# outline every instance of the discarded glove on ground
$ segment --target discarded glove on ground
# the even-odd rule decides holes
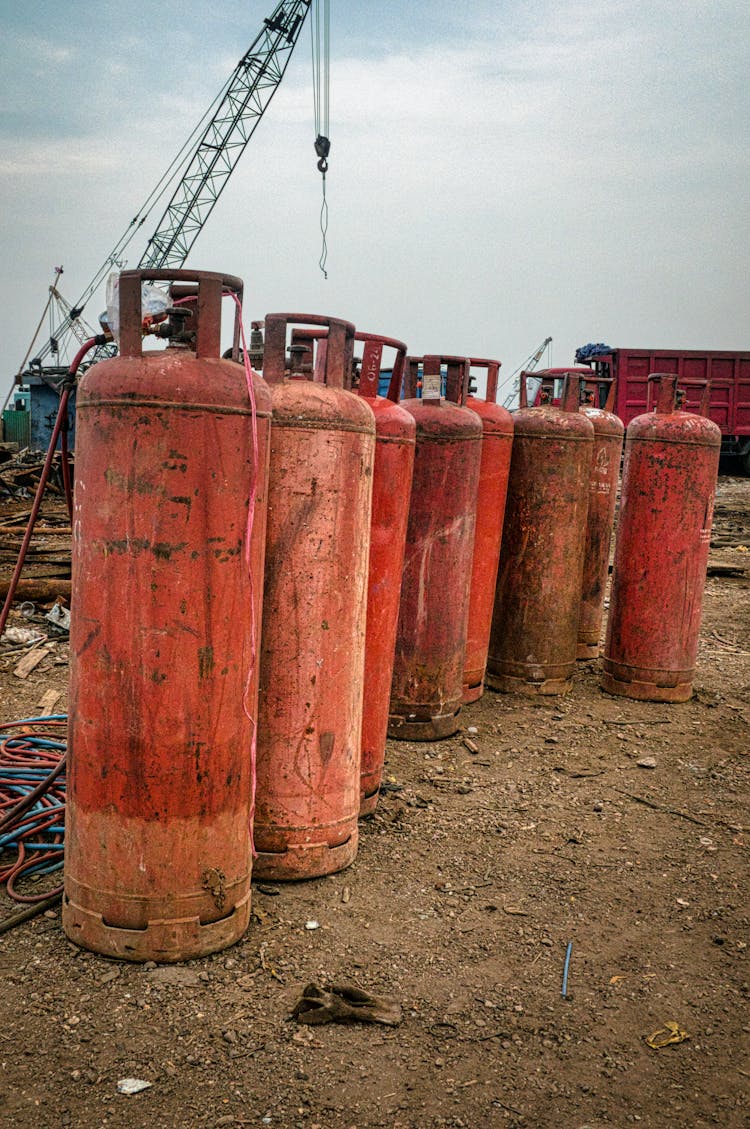
[[[401,1022],[402,1014],[400,1004],[391,997],[375,997],[355,987],[344,985],[332,985],[324,989],[309,983],[290,1014],[301,1023],[309,1024],[367,1022],[396,1026]]]

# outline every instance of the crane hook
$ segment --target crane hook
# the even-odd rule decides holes
[[[328,137],[319,134],[316,139],[314,145],[315,151],[319,159],[317,166],[319,171],[324,174],[328,171],[328,164],[327,160],[330,150],[331,143]]]

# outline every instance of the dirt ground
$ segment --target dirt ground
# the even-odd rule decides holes
[[[318,881],[255,888],[253,924],[242,942],[222,954],[175,967],[121,965],[79,950],[65,939],[56,909],[0,937],[0,1123],[20,1129],[259,1126],[308,1129],[481,1127],[747,1126],[750,1082],[750,997],[748,863],[750,859],[750,570],[744,570],[750,545],[750,479],[720,478],[713,561],[736,570],[708,577],[695,697],[684,705],[641,704],[607,696],[598,689],[596,663],[581,664],[571,695],[542,701],[490,693],[463,714],[464,733],[437,744],[388,744],[385,793],[376,816],[362,823],[359,857],[346,872]],[[303,985],[341,981],[399,999],[404,1011],[402,1025],[299,1026],[288,1014]],[[0,712],[9,721],[34,713],[45,690],[67,686],[66,644],[58,642],[52,655],[23,682],[12,675],[13,659],[0,658]],[[653,1050],[645,1039],[672,1022],[690,1038]],[[117,1093],[117,1081],[134,1076],[152,1085],[133,1097]],[[567,945],[571,945],[567,996],[561,994]],[[0,920],[18,908],[0,893]],[[469,726],[478,753],[463,744]]]

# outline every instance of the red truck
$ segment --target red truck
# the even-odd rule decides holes
[[[615,378],[617,382],[615,412],[627,426],[631,419],[648,410],[648,376],[653,373],[677,373],[684,381],[710,381],[710,416],[722,429],[722,454],[739,456],[744,471],[750,475],[750,352],[613,348],[599,344],[582,346],[576,353],[576,363],[590,365],[598,375]],[[688,409],[698,410],[701,394],[701,388],[689,383],[686,387]]]

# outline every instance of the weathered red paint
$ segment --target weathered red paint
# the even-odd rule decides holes
[[[612,589],[601,684],[605,691],[640,700],[678,702],[690,698],[695,668],[721,440],[720,426],[707,418],[675,407],[680,399],[677,374],[653,374],[659,385],[656,410],[632,419],[627,429]]]
[[[598,381],[593,377],[583,376],[582,381],[587,387],[580,410],[594,425],[594,452],[592,460],[580,614],[578,630],[577,659],[582,660],[598,657],[611,544],[624,433],[622,421],[612,411],[616,387],[612,380]],[[598,407],[596,399],[600,386],[606,387],[608,392],[604,407]]]
[[[484,681],[497,576],[513,438],[513,418],[507,410],[496,402],[498,376],[500,361],[471,357],[470,368],[484,368],[488,371],[485,400],[469,395],[465,405],[477,413],[482,421],[483,434],[471,579],[466,649],[463,680],[463,703],[467,704],[480,698],[484,690]]]
[[[477,414],[449,400],[465,398],[469,372],[466,358],[424,358],[424,383],[422,399],[407,399],[401,404],[416,420],[416,448],[390,707],[389,736],[407,740],[436,740],[457,731],[463,691],[463,674],[469,604],[469,593],[481,452],[482,426]],[[440,398],[440,361],[448,361],[448,399]],[[454,390],[460,380],[461,394]]]
[[[376,437],[372,495],[372,507],[368,586],[361,749],[361,816],[372,814],[376,809],[384,763],[389,704],[414,459],[416,425],[412,416],[398,405],[406,353],[406,344],[395,339],[357,331],[354,341],[365,344],[355,391],[367,401],[374,413]],[[292,342],[310,348],[310,354],[299,354],[305,372],[310,371],[318,382],[324,377],[327,342],[327,329],[306,327],[293,329]],[[379,377],[384,347],[396,350],[388,398],[378,396]]]
[[[72,941],[107,955],[137,961],[172,961],[200,956],[235,942],[247,928],[250,906],[251,721],[257,710],[257,675],[245,626],[253,613],[260,625],[271,399],[262,378],[254,374],[258,440],[255,514],[248,567],[245,555],[249,500],[255,472],[250,402],[243,367],[219,358],[222,286],[241,292],[240,281],[209,273],[129,271],[120,280],[121,356],[96,365],[82,378],[77,399],[78,436],[74,517],[68,799],[63,926]],[[197,282],[199,319],[196,347],[141,353],[141,280],[176,278]]]
[[[361,755],[361,815],[371,814],[376,809],[383,769],[395,648],[415,451],[416,425],[413,416],[397,403],[401,383],[406,347],[401,341],[358,332],[355,339],[364,343],[358,391],[374,411],[376,435],[369,565]],[[378,397],[378,380],[384,346],[396,349],[389,398]]]
[[[564,377],[564,390],[560,407],[547,402],[538,407],[526,408],[524,373],[520,410],[514,413],[514,436],[503,534],[485,683],[492,689],[537,694],[557,694],[569,691],[575,667],[591,463],[594,435],[593,424],[579,412],[579,375],[573,372]]]
[[[374,413],[367,402],[344,388],[351,378],[354,326],[339,320],[299,314],[276,314],[265,317],[264,375],[271,389],[273,407],[258,739],[258,783],[255,824],[256,874],[264,878],[295,879],[332,873],[351,863],[356,855],[360,791],[360,753],[371,494],[375,438]],[[287,324],[300,323],[328,326],[325,381],[311,381],[309,372],[290,377],[285,364]]]

